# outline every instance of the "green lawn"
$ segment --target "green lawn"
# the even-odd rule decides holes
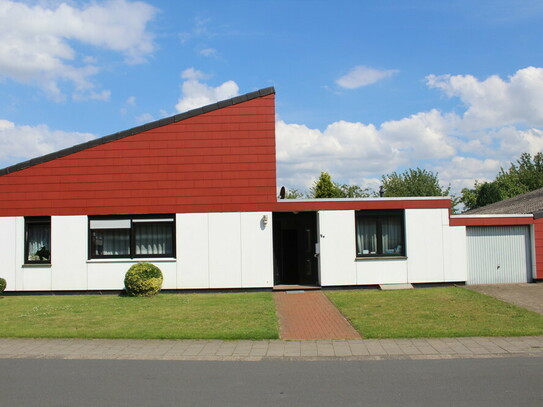
[[[436,288],[391,291],[366,291],[362,290],[342,291],[329,291],[325,293],[330,299],[351,322],[356,329],[366,338],[401,338],[436,337],[502,336],[543,335],[543,315],[538,314],[466,289],[462,287],[446,287]]]
[[[149,298],[122,297],[113,295],[35,296],[9,296],[0,298],[0,337],[11,337],[57,338],[61,337],[94,338],[181,339],[259,339],[278,338],[278,330],[272,293],[237,293],[209,294],[162,294]]]

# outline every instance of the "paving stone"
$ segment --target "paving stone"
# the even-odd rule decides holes
[[[355,330],[339,311],[321,291],[308,291],[288,294],[285,292],[275,292],[274,297],[280,328],[280,335],[282,339],[296,339],[300,340],[321,339],[353,339],[360,338],[360,334]]]

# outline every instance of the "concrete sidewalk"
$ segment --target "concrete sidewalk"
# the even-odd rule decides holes
[[[410,339],[386,339],[382,340],[368,339],[294,341],[271,340],[249,341],[195,340],[136,340],[114,339],[26,339],[0,338],[0,359],[13,358],[82,359],[168,360],[226,360],[255,361],[275,359],[292,360],[326,360],[331,359],[356,360],[427,359],[480,358],[522,356],[527,357],[543,357],[543,335],[534,337],[493,337]]]

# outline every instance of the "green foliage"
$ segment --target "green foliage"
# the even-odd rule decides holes
[[[305,197],[304,193],[300,191],[297,189],[290,189],[292,190],[287,190],[285,197],[285,199],[300,199]]]
[[[511,163],[510,167],[506,172],[502,167],[494,181],[481,183],[476,181],[473,188],[464,188],[462,191],[461,201],[467,209],[473,209],[506,199],[541,188],[543,188],[543,153],[539,152],[532,158],[529,153],[523,153],[515,163]]]
[[[0,296],[4,291],[5,289],[7,284],[5,279],[4,278],[0,278]]]
[[[446,188],[442,188],[439,183],[438,174],[424,169],[417,168],[415,169],[409,169],[400,174],[394,172],[382,176],[382,181],[385,197],[400,197],[423,196],[448,196],[450,191],[450,186]]]
[[[125,279],[124,281],[126,293],[131,296],[146,297],[155,295],[162,289],[163,277],[161,270],[151,263],[142,262],[132,265],[125,275]]]
[[[404,338],[427,337],[512,336],[537,335],[543,334],[543,316],[538,314],[472,291],[462,287],[439,287],[441,288],[384,291],[368,290],[352,290],[324,292],[365,338]]]
[[[314,182],[307,197],[319,199],[320,198],[354,198],[369,197],[371,192],[367,189],[364,189],[356,185],[340,184],[333,181],[329,173],[325,172],[321,172],[318,180]]]
[[[0,303],[0,337],[59,338],[118,338],[153,339],[278,339],[277,322],[272,292],[246,292],[241,293],[162,294],[151,298],[108,295],[86,295],[50,296],[39,295],[11,296],[3,298]]]

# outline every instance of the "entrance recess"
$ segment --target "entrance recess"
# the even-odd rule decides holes
[[[274,257],[274,285],[318,285],[318,256],[316,252],[317,236],[317,221],[316,212],[301,212],[297,213],[289,212],[278,212],[273,214],[273,235]]]

